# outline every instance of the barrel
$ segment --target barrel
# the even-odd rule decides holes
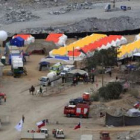
[[[83,95],[83,99],[85,100],[89,100],[90,98],[90,93],[84,92]]]

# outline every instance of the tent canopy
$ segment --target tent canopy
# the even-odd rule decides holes
[[[71,70],[69,73],[73,74],[77,74],[77,73],[81,75],[88,74],[86,71],[78,69],[73,69],[75,70]]]
[[[15,38],[10,41],[10,45],[16,46],[19,47],[23,47],[24,45],[24,39],[20,37],[17,37]]]

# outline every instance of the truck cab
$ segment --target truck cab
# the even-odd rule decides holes
[[[45,134],[45,137],[48,138],[49,136],[48,129],[44,128],[41,128],[40,131],[40,133]]]
[[[57,73],[58,74],[60,74],[63,69],[63,65],[59,62],[55,64],[51,67],[50,66],[50,71],[53,71]]]
[[[43,76],[39,79],[40,83],[40,85],[45,86],[46,86],[50,83],[60,78],[60,75],[57,75],[57,73],[53,71],[51,72],[50,72],[46,75],[48,76]]]
[[[62,129],[53,129],[52,134],[53,134],[55,138],[61,139],[65,139],[65,137],[64,133]]]
[[[47,86],[49,83],[50,82],[48,77],[44,76],[43,76],[38,80],[40,81],[40,85],[45,86]]]
[[[100,140],[110,140],[110,137],[109,132],[103,131],[101,131],[100,134]]]

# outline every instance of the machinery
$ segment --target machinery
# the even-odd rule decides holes
[[[68,105],[64,107],[64,114],[68,117],[74,116],[78,117],[83,118],[83,117],[88,118],[89,112],[89,105],[87,104],[83,104],[79,103],[75,105]]]
[[[65,137],[64,133],[62,129],[53,129],[52,133],[55,138],[61,139],[65,139]]]
[[[100,134],[100,139],[103,140],[110,140],[110,137],[109,132],[103,131],[101,131]]]

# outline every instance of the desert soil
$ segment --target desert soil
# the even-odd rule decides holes
[[[36,123],[44,119],[48,119],[49,123],[45,127],[49,129],[50,137],[49,139],[54,139],[51,134],[52,128],[60,128],[64,130],[67,139],[78,140],[80,139],[81,134],[92,134],[96,140],[100,139],[99,138],[99,132],[102,130],[108,130],[111,134],[111,138],[115,140],[116,139],[116,135],[122,132],[133,130],[139,130],[139,127],[135,126],[131,127],[104,127],[105,122],[103,118],[99,118],[98,115],[90,117],[89,119],[72,118],[68,118],[63,115],[63,109],[70,99],[82,96],[83,92],[88,91],[92,88],[96,91],[101,85],[101,75],[96,77],[97,82],[93,84],[90,83],[88,84],[79,83],[78,85],[74,87],[69,84],[62,86],[61,82],[57,82],[54,88],[47,88],[47,92],[45,92],[43,96],[30,95],[28,90],[32,84],[36,85],[36,89],[38,89],[38,79],[39,77],[47,74],[47,71],[38,71],[38,64],[43,55],[31,55],[28,59],[27,64],[25,65],[28,72],[28,76],[22,76],[19,78],[13,78],[10,74],[10,67],[5,65],[4,70],[4,74],[0,82],[0,91],[7,94],[7,100],[5,104],[4,101],[0,107],[0,115],[2,122],[2,127],[0,130],[0,136],[1,140],[19,140],[22,132],[17,132],[14,127],[20,120],[22,115],[26,116],[25,117],[25,122],[22,131],[26,131],[32,129],[37,130]],[[117,106],[119,101],[119,105],[122,106],[124,105],[123,100],[114,101],[107,103],[109,107],[111,105]],[[107,75],[104,75],[104,80],[105,78],[104,84],[113,79],[115,79],[116,73],[114,72],[111,78]],[[80,120],[82,128],[75,131],[73,128]],[[128,36],[127,38],[133,40],[135,36]],[[9,117],[9,123],[5,122],[7,117]],[[93,102],[93,105],[101,103],[99,102]],[[98,87],[97,88],[96,83],[98,83]],[[71,43],[71,40],[67,41]],[[64,87],[61,90],[60,87]],[[95,112],[92,109],[91,112]],[[55,123],[58,122],[58,124]]]

